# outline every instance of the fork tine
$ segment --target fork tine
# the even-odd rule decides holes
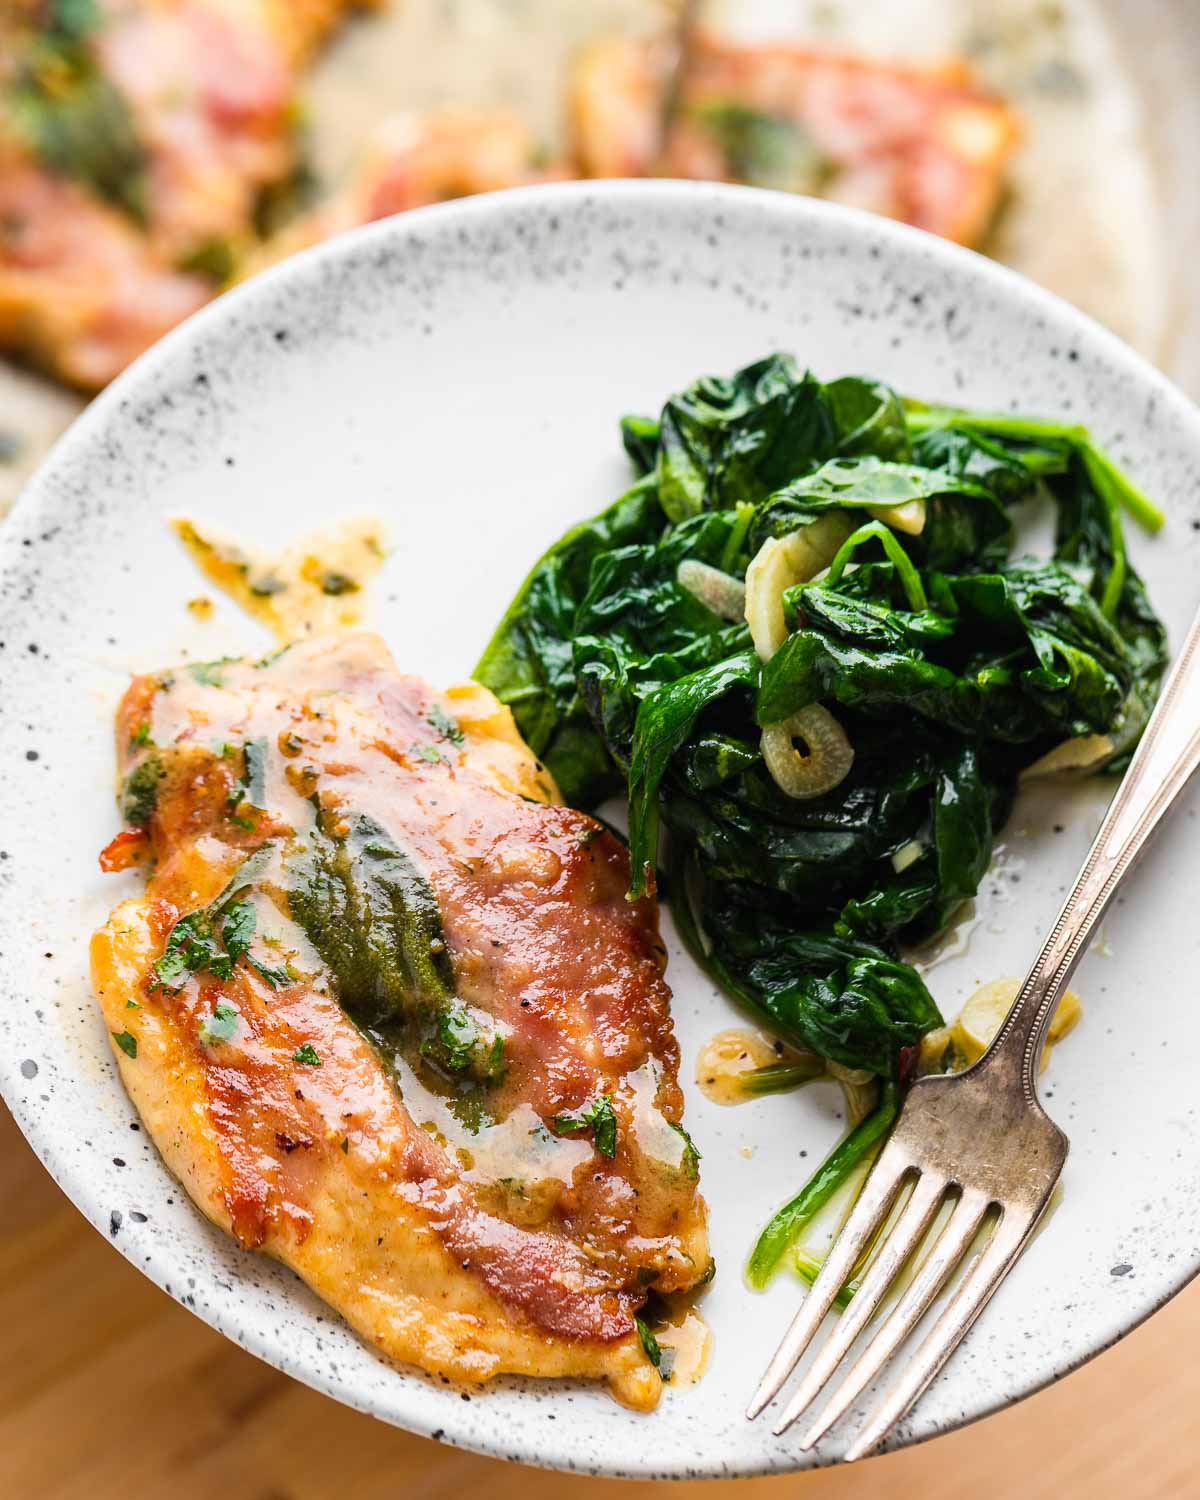
[[[941,1289],[977,1232],[987,1210],[989,1199],[981,1193],[964,1191],[948,1222],[938,1237],[916,1276],[895,1308],[851,1367],[821,1415],[805,1434],[800,1446],[808,1450],[841,1417],[908,1335]],[[788,1410],[775,1431],[782,1434],[799,1413]]]
[[[1022,1249],[1032,1219],[1027,1215],[1013,1223],[1006,1214],[992,1236],[915,1352],[896,1385],[881,1402],[847,1452],[846,1459],[852,1461],[870,1453],[917,1400],[958,1345],[1011,1268]]]
[[[858,1289],[801,1381],[787,1409],[787,1421],[793,1421],[808,1408],[836,1369],[885,1296],[896,1275],[927,1229],[946,1191],[945,1180],[924,1172],[918,1179],[908,1201]]]
[[[771,1361],[747,1410],[746,1417],[752,1421],[774,1397],[789,1376],[823,1320],[863,1249],[892,1202],[903,1174],[911,1168],[908,1158],[890,1143],[884,1149],[870,1174],[854,1207],[831,1248],[823,1266]]]

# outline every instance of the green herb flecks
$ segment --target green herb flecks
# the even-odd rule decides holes
[[[617,1144],[617,1121],[613,1111],[611,1097],[601,1093],[577,1114],[561,1113],[553,1117],[548,1123],[554,1133],[560,1135],[575,1135],[591,1129],[594,1147],[599,1154],[611,1159],[615,1157]]]
[[[122,797],[122,814],[127,822],[142,827],[148,826],[155,810],[161,783],[167,774],[161,757],[156,751],[142,758],[125,779]]]
[[[222,1000],[217,1002],[210,1016],[202,1021],[199,1028],[199,1036],[202,1043],[207,1046],[231,1041],[236,1035],[241,1018],[239,1012],[235,1006],[226,1001]]]
[[[153,979],[151,988],[177,994],[191,975],[206,971],[222,982],[231,976],[239,959],[244,958],[265,977],[264,968],[248,952],[256,928],[256,908],[250,899],[239,899],[241,892],[251,888],[263,872],[272,854],[272,845],[265,844],[246,859],[214,902],[179,919],[172,929],[162,956],[152,965]],[[291,981],[287,969],[274,972],[287,976],[284,980],[272,979],[272,983]]]
[[[264,963],[252,955],[247,955],[247,961],[253,970],[267,983],[273,988],[278,988],[295,982],[296,977],[288,964],[271,966]]]
[[[205,662],[193,662],[187,664],[187,671],[194,681],[202,685],[220,688],[225,686],[225,677],[221,669],[226,666],[239,660],[235,657],[223,657]]]
[[[299,1047],[293,1055],[293,1060],[298,1063],[309,1066],[322,1066],[322,1061],[314,1046],[306,1042]]]
[[[325,571],[321,576],[320,585],[323,593],[332,597],[336,597],[351,593],[358,592],[360,588],[358,582],[348,575],[336,570]]]
[[[642,1348],[647,1358],[655,1368],[661,1370],[663,1354],[660,1344],[649,1326],[641,1317],[635,1316],[634,1322]]]
[[[445,712],[440,705],[434,703],[427,714],[427,721],[441,737],[456,745],[462,745],[465,740],[465,736],[458,722]]]
[[[111,1034],[116,1045],[131,1059],[136,1059],[138,1052],[138,1045],[137,1038],[126,1030],[121,1032],[112,1032]]]
[[[227,799],[227,807],[231,812],[240,809],[244,803],[259,810],[266,809],[266,795],[267,741],[263,738],[257,738],[245,743],[242,749],[244,769],[244,774],[231,790]]]
[[[681,1162],[681,1169],[688,1178],[697,1179],[699,1175],[699,1163],[702,1159],[702,1154],[695,1145],[689,1134],[683,1126],[670,1121],[671,1128],[682,1138],[684,1144]]]

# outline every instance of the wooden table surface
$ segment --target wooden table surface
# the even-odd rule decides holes
[[[325,1500],[476,1500],[626,1500],[685,1492],[685,1483],[642,1485],[567,1477],[480,1458],[397,1431],[314,1393],[233,1346],[159,1291],[86,1224],[47,1176],[0,1105],[0,1496],[17,1500]],[[1054,1388],[973,1428],[867,1464],[785,1478],[711,1484],[692,1491],[706,1500],[856,1500],[893,1494],[929,1500],[1147,1500],[1200,1495],[1196,1458],[1200,1388],[1200,1285],[1196,1285],[1116,1348]]]

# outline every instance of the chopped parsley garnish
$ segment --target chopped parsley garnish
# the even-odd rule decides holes
[[[464,744],[465,736],[458,722],[446,713],[441,706],[435,703],[431,707],[427,715],[427,722],[444,738],[456,745]]]
[[[442,1065],[452,1071],[462,1071],[470,1065],[474,1049],[479,1040],[479,1031],[462,1001],[455,998],[450,1001],[438,1017],[436,1042],[429,1045],[425,1050],[427,1055],[434,1055]]]
[[[267,654],[253,663],[253,667],[257,670],[265,669],[273,664],[292,648],[293,642],[289,642],[275,651]]]
[[[442,757],[433,745],[414,743],[410,748],[410,753],[431,764],[441,764]]]
[[[311,1043],[303,1043],[292,1056],[295,1062],[310,1066],[322,1066],[321,1059]]]
[[[504,1044],[502,1036],[496,1034],[488,1047],[485,1037],[465,1004],[456,997],[451,997],[437,1017],[434,1034],[421,1042],[421,1055],[445,1072],[460,1073],[472,1067],[489,1083],[498,1081],[504,1073]]]
[[[265,804],[266,767],[267,761],[267,744],[265,738],[259,738],[247,742],[244,749],[247,798],[254,806],[262,808]]]
[[[234,810],[240,808],[243,802],[260,809],[265,808],[266,790],[267,743],[264,737],[246,742],[243,747],[244,765],[244,775],[230,791],[227,798],[227,809]],[[235,818],[242,826],[254,826]],[[226,745],[222,753],[229,751]]]
[[[234,961],[219,947],[209,912],[202,909],[180,919],[173,927],[162,955],[152,966],[155,977],[151,989],[161,988],[170,993],[177,993],[192,973],[207,969],[220,979],[228,978]]]
[[[202,1021],[199,1030],[199,1036],[202,1043],[207,1046],[220,1042],[230,1042],[236,1033],[240,1018],[240,1014],[236,1007],[225,1000],[217,1001],[211,1016]]]
[[[131,998],[126,1001],[125,1008],[140,1009],[141,1007],[137,1001]]]
[[[661,1371],[662,1361],[662,1350],[653,1332],[648,1325],[642,1318],[635,1316],[634,1321],[642,1347],[647,1357],[654,1367]]]
[[[251,901],[243,899],[233,903],[226,910],[222,924],[222,935],[227,953],[235,960],[247,952],[256,929],[256,909]]]
[[[127,822],[144,827],[149,823],[157,803],[160,782],[164,779],[166,772],[158,752],[151,752],[127,776],[124,784],[122,811]]]
[[[221,668],[240,659],[235,657],[223,657],[207,662],[194,662],[187,665],[188,672],[197,683],[220,688],[224,686],[224,678]]]
[[[679,1124],[668,1122],[673,1130],[683,1138],[684,1146],[681,1161],[681,1167],[685,1175],[693,1180],[699,1177],[699,1161],[703,1158],[685,1128]]]
[[[131,735],[130,742],[132,746],[141,747],[151,744],[150,725],[148,721],[142,721],[135,729]]]
[[[289,965],[273,966],[266,965],[251,955],[247,955],[247,961],[260,977],[274,988],[285,986],[294,982],[294,976]]]
[[[591,1128],[594,1146],[598,1153],[610,1159],[615,1157],[617,1140],[617,1123],[609,1094],[600,1094],[577,1115],[559,1114],[550,1121],[550,1127],[557,1135],[570,1135],[579,1133]]]
[[[136,1059],[138,1048],[137,1038],[127,1031],[113,1032],[111,1034],[117,1046],[131,1059]]]
[[[287,591],[288,585],[274,574],[268,574],[250,583],[250,593],[256,597],[267,598]]]
[[[358,582],[348,575],[337,570],[331,570],[322,574],[320,581],[322,592],[328,596],[339,596],[349,593],[357,592],[359,588]]]
[[[256,912],[252,901],[237,898],[262,871],[271,855],[272,844],[263,845],[245,860],[226,887],[213,903],[179,919],[172,929],[162,956],[152,965],[154,977],[151,988],[177,993],[191,974],[206,971],[221,981],[229,978],[238,959],[243,957],[273,985],[281,982],[277,976],[281,973],[290,981],[290,972],[269,969],[257,963],[247,950],[256,928]]]

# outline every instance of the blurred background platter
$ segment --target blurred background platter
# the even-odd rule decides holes
[[[801,0],[709,0],[700,8],[703,25],[730,38],[759,43],[792,42],[859,53],[890,62],[934,64],[950,56],[966,59],[981,84],[1009,104],[1021,122],[1020,141],[1009,164],[1001,210],[979,248],[1039,281],[1105,323],[1193,394],[1200,394],[1200,279],[1193,252],[1200,226],[1200,177],[1194,160],[1200,135],[1200,36],[1188,0]],[[366,139],[396,115],[452,108],[511,111],[525,122],[549,163],[566,147],[566,80],[582,49],[608,36],[652,38],[670,28],[677,6],[667,0],[395,0],[347,21],[319,56],[301,87],[307,158],[318,195],[334,194],[354,177]],[[82,407],[84,398],[24,368],[0,360],[0,514],[7,509],[47,447]]]

